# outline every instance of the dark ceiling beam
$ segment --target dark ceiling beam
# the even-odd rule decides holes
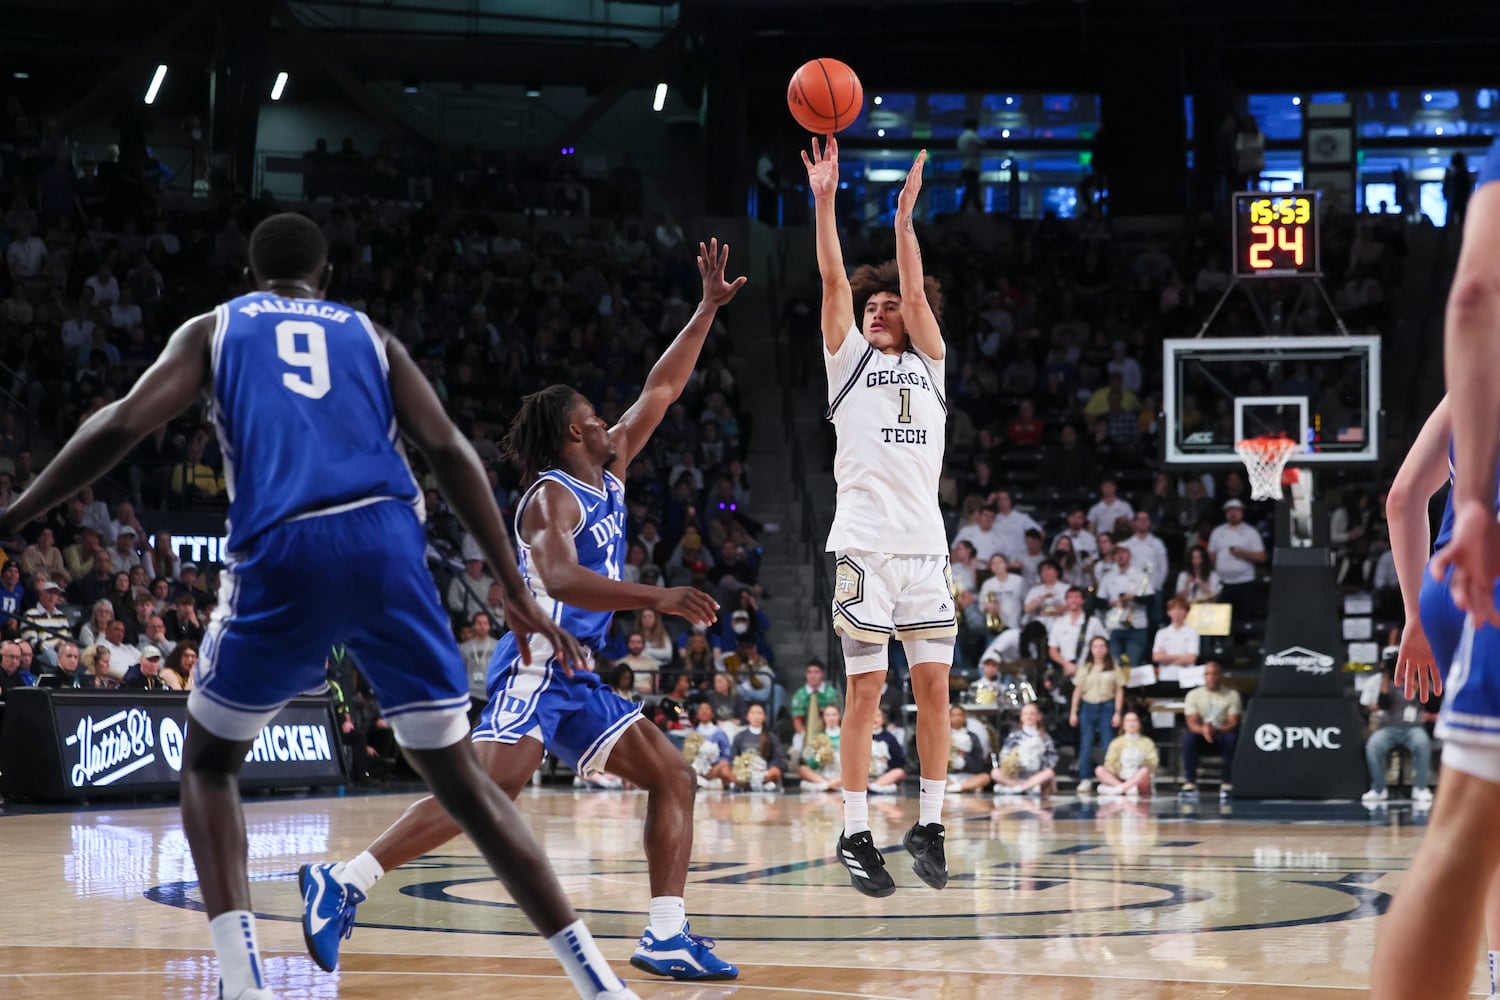
[[[189,5],[168,23],[139,45],[108,74],[58,118],[60,134],[67,134],[101,103],[118,95],[131,76],[144,72],[145,68],[162,61],[162,56],[182,34],[192,28],[214,11],[216,5],[211,3]]]
[[[300,62],[306,66],[316,66],[331,78],[348,99],[376,124],[388,132],[395,134],[410,132],[430,142],[440,141],[441,136],[426,123],[413,122],[400,113],[378,95],[364,86],[363,82],[348,66],[341,51],[328,43],[332,40],[319,37],[305,27],[290,9],[286,0],[274,0],[272,10],[286,37],[297,52]]]
[[[536,41],[522,36],[441,36],[386,33],[359,36],[353,44],[343,33],[308,30],[318,48],[335,47],[348,69],[360,80],[403,80],[553,85],[605,85],[625,70],[645,50],[622,44],[570,43]],[[291,38],[273,38],[273,53],[278,47],[291,45]]]
[[[558,132],[552,143],[552,148],[571,147],[622,98],[629,92],[665,79],[675,67],[680,57],[683,32],[680,27],[674,27],[650,49],[641,52],[614,78],[588,107]]]

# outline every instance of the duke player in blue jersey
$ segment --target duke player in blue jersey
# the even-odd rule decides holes
[[[355,652],[409,761],[476,844],[526,915],[546,937],[582,998],[634,998],[608,966],[569,904],[541,849],[512,805],[487,779],[467,738],[468,693],[463,663],[425,564],[422,498],[402,452],[402,433],[426,456],[445,494],[496,570],[512,566],[513,553],[480,463],[401,344],[354,309],[323,298],[329,276],[326,244],[318,226],[299,215],[281,214],[261,222],[250,236],[248,279],[256,289],[182,325],[125,398],[90,417],[0,523],[3,537],[90,483],[206,391],[222,449],[230,498],[227,561],[220,598],[201,651],[182,760],[181,809],[220,966],[220,998],[266,1000],[275,996],[265,981],[251,909],[245,830],[236,777],[255,736],[291,697],[322,685],[326,650],[341,643]],[[509,623],[581,665],[583,654],[532,598],[518,573],[504,574]],[[326,925],[342,901],[324,893],[315,907]]]
[[[543,609],[583,644],[587,658],[604,648],[613,612],[649,608],[707,626],[716,619],[717,602],[691,587],[664,588],[621,582],[626,512],[623,481],[627,468],[688,382],[718,307],[728,303],[747,279],[725,280],[728,246],[699,246],[703,296],[696,313],[652,369],[640,397],[611,429],[585,398],[567,386],[555,385],[525,398],[505,443],[531,484],[515,512],[522,573]],[[481,763],[496,785],[513,799],[521,792],[549,749],[578,773],[586,776],[607,770],[649,793],[644,833],[651,895],[650,918],[630,962],[647,972],[679,979],[733,979],[738,968],[714,955],[714,941],[690,932],[683,897],[691,853],[696,776],[683,756],[659,730],[589,668],[566,676],[554,668],[548,636],[532,635],[528,661],[525,636],[506,635],[495,649],[487,682],[489,702],[473,734]],[[335,886],[347,903],[343,924],[352,928],[355,905],[381,875],[436,849],[461,831],[431,797],[418,801],[366,851],[347,863],[306,866],[305,878]],[[338,964],[339,934],[308,935],[313,958],[329,972]]]
[[[1500,392],[1496,391],[1495,364],[1500,355],[1500,182],[1500,144],[1498,140],[1488,154],[1466,219],[1460,255],[1448,301],[1445,326],[1445,362],[1455,464],[1452,539],[1432,560],[1431,574],[1448,585],[1455,605],[1467,614],[1447,678],[1437,734],[1444,742],[1442,784],[1427,832],[1382,927],[1372,970],[1372,995],[1377,998],[1456,998],[1467,994],[1488,895],[1500,869],[1500,685],[1500,616],[1495,599],[1500,573],[1500,535],[1496,500],[1497,442],[1500,438]]]

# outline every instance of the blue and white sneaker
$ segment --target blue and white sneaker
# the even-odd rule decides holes
[[[737,967],[718,958],[714,953],[715,940],[692,934],[686,922],[682,931],[673,937],[659,940],[648,927],[644,932],[630,961],[631,965],[651,974],[681,980],[725,980],[738,978],[739,971]]]
[[[357,905],[365,901],[366,897],[362,891],[337,879],[333,874],[336,864],[303,865],[299,872],[299,885],[304,905],[302,925],[306,947],[316,964],[327,973],[337,969],[341,941],[352,936]]]

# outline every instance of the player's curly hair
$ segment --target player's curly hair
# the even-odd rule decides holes
[[[856,269],[850,278],[855,320],[857,324],[861,322],[866,304],[871,297],[878,292],[886,292],[899,295],[901,291],[897,261],[893,259],[879,265],[863,265]],[[943,307],[943,295],[940,284],[935,277],[929,275],[924,278],[923,288],[929,305],[935,317],[941,322]]]
[[[249,239],[248,256],[251,269],[258,280],[299,280],[316,276],[328,253],[327,241],[315,222],[298,213],[279,213],[266,218],[254,228]]]
[[[529,484],[543,471],[554,466],[558,460],[568,432],[569,418],[578,399],[578,393],[569,385],[555,384],[524,397],[501,447],[512,456],[521,468],[524,481]]]

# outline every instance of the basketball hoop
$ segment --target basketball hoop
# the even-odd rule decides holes
[[[1295,470],[1284,470],[1288,460],[1298,448],[1298,442],[1288,437],[1272,435],[1240,440],[1234,448],[1247,467],[1253,501],[1284,499],[1283,486],[1296,481]]]

